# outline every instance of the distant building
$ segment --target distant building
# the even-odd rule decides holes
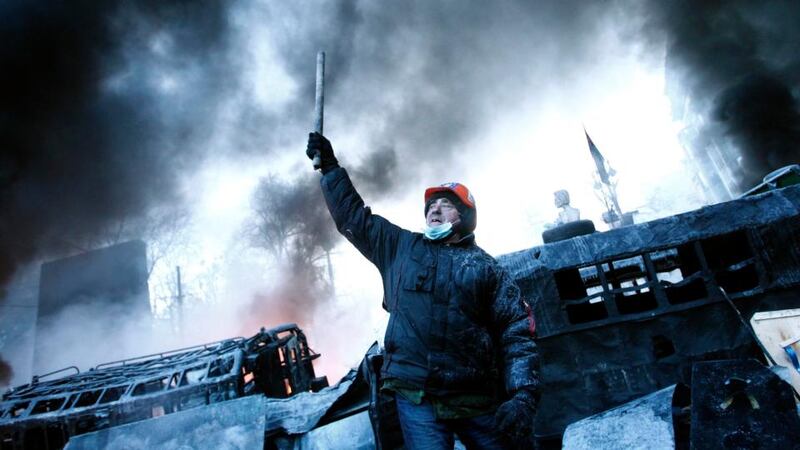
[[[41,270],[38,310],[34,351],[33,374],[39,375],[66,367],[77,363],[96,363],[122,358],[128,355],[135,345],[130,343],[132,349],[126,349],[125,339],[120,339],[119,334],[130,331],[132,327],[142,327],[150,316],[150,307],[147,278],[146,244],[139,239],[42,264]],[[82,348],[86,358],[76,362],[75,348]]]
[[[587,234],[500,256],[497,260],[513,275],[525,298],[531,299],[542,365],[541,372],[542,394],[535,430],[541,439],[558,443],[567,425],[680,382],[691,386],[691,368],[695,362],[728,359],[763,358],[762,353],[736,315],[748,320],[755,312],[800,308],[800,184],[765,191],[765,193],[709,206],[686,213],[603,232]]]
[[[665,89],[671,103],[672,119],[683,124],[683,128],[679,131],[678,136],[687,158],[686,165],[698,190],[704,194],[706,202],[710,204],[731,200],[737,196],[739,190],[736,185],[736,180],[740,175],[739,161],[740,153],[730,145],[717,139],[707,128],[706,119],[696,111],[704,109],[696,104],[681,82],[681,71],[668,57],[666,61],[665,74]]]

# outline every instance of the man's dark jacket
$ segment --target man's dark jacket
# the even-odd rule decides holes
[[[472,235],[455,244],[449,245],[430,241],[421,234],[404,230],[378,215],[373,215],[353,186],[344,168],[337,168],[324,174],[320,183],[326,202],[339,231],[366,257],[379,269],[384,289],[384,306],[390,313],[385,339],[385,356],[382,372],[383,377],[399,379],[435,395],[459,393],[494,394],[503,379],[507,396],[524,387],[535,391],[538,385],[538,351],[532,336],[532,318],[518,288],[507,272],[489,255],[477,246]]]

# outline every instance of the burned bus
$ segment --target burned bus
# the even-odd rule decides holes
[[[82,373],[74,367],[63,370],[77,372],[49,380],[55,373],[34,377],[31,383],[17,387],[5,393],[0,404],[0,450],[62,449],[70,437],[256,394],[276,398],[286,398],[301,392],[316,391],[328,385],[327,377],[315,377],[312,361],[321,356],[309,348],[305,335],[295,324],[287,324],[270,330],[262,329],[251,338],[236,338],[178,350],[104,364]]]
[[[501,263],[510,270],[526,297],[532,300],[542,361],[542,397],[536,421],[537,436],[543,441],[558,441],[568,424],[677,383],[689,384],[692,365],[699,361],[754,358],[763,360],[763,355],[738,314],[747,320],[757,311],[800,308],[800,186],[791,186],[640,224],[571,238],[499,257]]]

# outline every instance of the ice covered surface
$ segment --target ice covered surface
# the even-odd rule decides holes
[[[566,428],[563,439],[563,450],[591,449],[596,450],[614,449],[669,450],[676,448],[671,415],[672,397],[675,390],[674,385],[618,407],[573,423]]]
[[[225,402],[212,404],[163,416],[82,435],[71,438],[64,450],[128,450],[151,449],[174,450],[203,449],[234,450],[246,450],[263,448],[266,404],[262,396],[251,396]]]
[[[315,429],[295,439],[292,449],[303,450],[328,450],[345,448],[353,450],[370,450],[375,448],[375,441],[368,413],[365,411]]]
[[[305,433],[314,428],[319,421],[337,399],[346,393],[353,383],[354,375],[351,371],[351,376],[346,377],[337,385],[323,389],[317,393],[309,392],[304,392],[285,399],[264,398],[266,419],[265,429],[267,432],[281,430],[288,434],[298,434]]]
[[[317,393],[305,392],[286,399],[268,398],[258,395],[217,403],[178,412],[155,418],[72,437],[64,450],[137,450],[141,449],[188,450],[192,449],[245,450],[263,448],[265,432],[279,431],[292,435],[299,435],[311,431],[337,399],[346,393],[353,383],[354,377],[346,377],[337,385],[324,389]],[[333,430],[335,423],[322,428],[330,427],[327,433],[332,436],[345,435],[360,439],[364,433],[360,427],[345,427],[338,431]],[[326,447],[316,446],[312,448],[337,448],[336,446]]]

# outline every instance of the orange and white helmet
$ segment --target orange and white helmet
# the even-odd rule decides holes
[[[427,217],[427,212],[432,200],[442,197],[447,197],[453,199],[461,217],[461,232],[464,234],[473,232],[476,226],[477,218],[476,204],[474,198],[469,190],[465,185],[455,182],[448,182],[434,187],[426,188],[424,195],[425,206],[424,212]]]

